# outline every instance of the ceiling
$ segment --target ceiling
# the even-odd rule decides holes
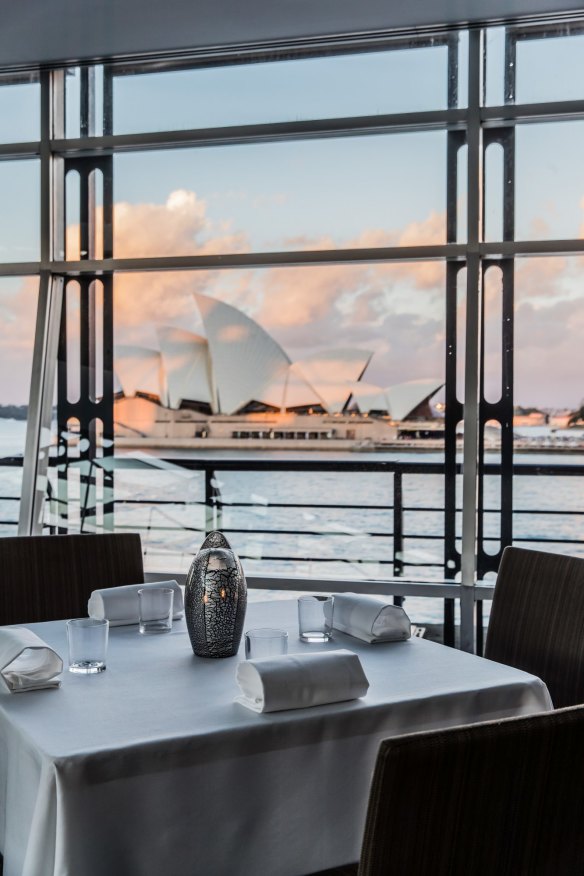
[[[148,53],[299,39],[334,34],[350,35],[367,32],[514,19],[582,10],[581,0],[430,0],[418,0],[408,3],[400,0],[233,0],[41,0],[0,0],[0,67],[7,67]]]

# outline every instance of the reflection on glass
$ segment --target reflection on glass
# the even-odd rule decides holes
[[[434,132],[339,138],[300,142],[190,149],[115,156],[114,161],[115,198],[114,243],[116,257],[198,254],[253,251],[310,250],[445,243],[445,133]]]
[[[38,277],[24,278],[0,278],[0,497],[0,535],[16,535],[22,475],[22,466],[9,466],[1,462],[3,458],[20,456],[24,453],[28,399],[30,384],[38,287]]]
[[[240,125],[445,109],[447,105],[447,48],[442,45],[355,54],[209,67],[163,72],[117,75],[114,79],[114,132],[119,134],[153,131]]]
[[[39,231],[40,187],[40,163],[37,159],[0,161],[0,204],[4,205],[0,213],[0,262],[22,262],[38,260],[40,254]]]

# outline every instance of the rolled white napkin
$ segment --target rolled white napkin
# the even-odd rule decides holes
[[[2,627],[0,631],[0,677],[6,690],[12,693],[59,687],[61,681],[56,677],[62,672],[63,664],[61,657],[33,632],[27,628],[11,627]]]
[[[292,654],[246,661],[240,663],[237,668],[236,679],[243,694],[234,700],[257,713],[309,707],[323,704],[349,700],[365,696],[370,686],[358,656],[350,651],[341,649],[310,654]]]
[[[175,580],[170,580],[107,588],[93,591],[88,602],[88,616],[95,618],[107,618],[112,626],[139,624],[139,600],[138,591],[141,589],[165,587],[174,589],[173,608],[173,619],[180,619],[183,615],[183,597],[181,588]]]
[[[369,643],[376,643],[400,641],[410,638],[411,634],[411,622],[403,608],[395,606],[382,597],[373,596],[350,593],[335,594],[334,607],[333,628]]]

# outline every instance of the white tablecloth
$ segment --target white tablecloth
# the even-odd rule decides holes
[[[0,813],[0,848],[5,856],[3,876],[276,876],[297,876],[358,859],[371,775],[380,739],[400,733],[541,711],[552,707],[544,683],[525,673],[416,638],[400,643],[368,645],[339,632],[328,646],[304,645],[297,640],[296,602],[285,601],[249,605],[246,627],[275,626],[289,630],[291,650],[343,647],[358,652],[371,685],[364,700],[259,716],[234,703],[236,663],[243,657],[207,661],[193,656],[183,620],[175,623],[170,635],[142,637],[134,626],[111,629],[107,671],[97,676],[77,676],[64,671],[62,689],[0,697]],[[29,627],[66,658],[65,622],[53,622]]]

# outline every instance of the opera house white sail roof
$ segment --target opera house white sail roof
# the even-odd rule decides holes
[[[361,380],[374,354],[370,351],[351,347],[330,348],[293,362],[277,341],[260,325],[236,307],[196,292],[194,296],[204,327],[205,337],[176,327],[164,326],[157,329],[159,350],[125,345],[116,346],[116,376],[124,396],[131,397],[138,393],[158,398],[163,406],[176,410],[186,403],[198,405],[215,415],[235,415],[257,410],[313,410],[331,414],[342,412],[350,407],[361,412],[386,412],[395,420],[402,420],[439,390],[445,381],[439,378],[417,379],[384,388]]]

